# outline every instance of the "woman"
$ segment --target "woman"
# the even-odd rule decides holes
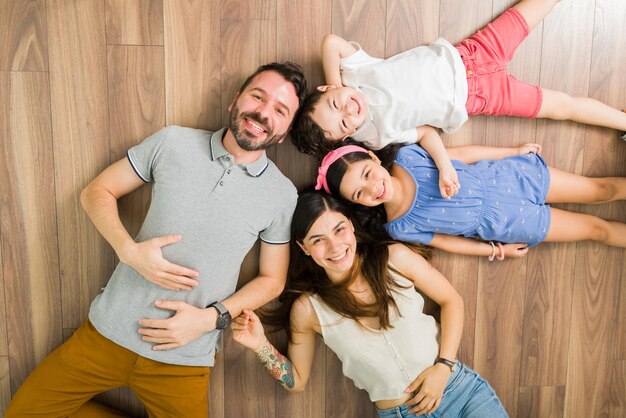
[[[287,285],[281,298],[286,327],[289,337],[288,357],[283,356],[268,342],[259,319],[251,310],[245,310],[232,324],[234,339],[254,352],[276,380],[288,391],[302,391],[308,381],[314,356],[316,334],[320,334],[326,343],[342,361],[344,374],[353,380],[356,386],[367,391],[381,417],[415,417],[421,414],[472,417],[508,417],[495,393],[488,383],[471,369],[455,360],[463,328],[463,301],[445,278],[426,261],[423,256],[401,244],[366,235],[363,231],[355,231],[346,208],[341,202],[326,194],[318,192],[307,192],[300,196],[294,214],[291,233],[292,257]],[[415,287],[441,306],[441,328],[432,317],[422,313],[424,300]]]

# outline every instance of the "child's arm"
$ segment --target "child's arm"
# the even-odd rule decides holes
[[[340,60],[351,55],[357,51],[349,42],[338,36],[333,34],[327,34],[322,41],[322,60],[324,73],[326,84],[340,87],[342,85],[340,73]]]
[[[441,234],[434,234],[434,239],[427,245],[450,252],[459,254],[472,255],[491,257],[494,253],[494,249],[490,243],[481,242],[473,239],[460,236]],[[520,258],[527,254],[528,248],[526,243],[516,243],[512,244],[503,244],[504,255],[509,257]],[[499,255],[499,251],[496,247],[496,255]]]
[[[439,186],[442,197],[449,199],[456,194],[460,188],[456,171],[438,133],[434,128],[425,125],[416,128],[417,132],[417,142],[432,158],[439,171]]]
[[[478,146],[473,145],[453,147],[447,148],[447,154],[451,160],[458,160],[466,164],[472,164],[481,160],[498,160],[513,156],[528,154],[526,153],[540,154],[542,149],[541,145],[534,143],[529,143],[516,147],[500,147]]]
[[[314,309],[307,299],[308,307],[299,299],[293,305],[290,318],[292,336],[292,340],[289,344],[288,349],[289,358],[281,354],[266,338],[260,319],[253,311],[245,309],[241,315],[234,320],[231,326],[233,333],[233,339],[247,348],[253,351],[271,376],[289,392],[299,392],[303,391],[308,381],[314,357],[315,347],[315,332],[311,324],[313,320],[311,315],[315,316]]]

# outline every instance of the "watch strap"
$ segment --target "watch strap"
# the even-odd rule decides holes
[[[220,316],[222,316],[228,313],[230,313],[229,312],[224,305],[219,302],[215,302],[211,304],[207,307],[212,307],[216,309],[218,312]]]
[[[450,368],[451,372],[453,372],[455,367],[455,362],[441,357],[437,357],[434,363],[434,364],[441,363],[446,365]]]

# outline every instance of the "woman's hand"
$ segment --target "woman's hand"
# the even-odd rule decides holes
[[[257,352],[261,349],[267,340],[264,331],[263,327],[259,318],[252,310],[244,309],[241,315],[234,319],[231,325],[231,328],[233,332],[233,339],[245,347]]]
[[[450,199],[459,192],[460,186],[456,170],[451,163],[445,167],[439,170],[439,187],[441,195],[446,199]]]
[[[440,405],[443,394],[451,373],[450,368],[444,364],[438,363],[426,369],[408,386],[405,392],[414,393],[414,396],[405,403],[408,405],[415,405],[408,412],[418,415],[434,412]]]
[[[516,148],[517,150],[517,155],[525,155],[529,153],[535,154],[536,155],[540,155],[541,151],[542,151],[542,147],[540,144],[534,143],[526,143],[528,144],[521,145]]]

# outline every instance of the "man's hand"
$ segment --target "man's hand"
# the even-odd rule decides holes
[[[179,235],[171,235],[155,238],[137,243],[133,242],[120,256],[121,261],[133,268],[147,280],[163,288],[171,290],[190,290],[200,283],[193,278],[199,277],[199,273],[191,269],[167,261],[163,256],[162,251],[162,247],[178,242],[183,238]]]
[[[182,301],[156,301],[155,304],[158,308],[176,311],[176,313],[173,317],[166,319],[143,319],[139,321],[141,327],[138,331],[142,336],[142,340],[155,343],[152,350],[166,350],[181,347],[195,340],[207,332],[215,329],[217,318],[217,311],[213,308],[200,309]]]
[[[460,186],[458,179],[457,173],[455,168],[451,164],[439,170],[439,187],[442,198],[443,197],[446,199],[450,199],[459,192]]]

